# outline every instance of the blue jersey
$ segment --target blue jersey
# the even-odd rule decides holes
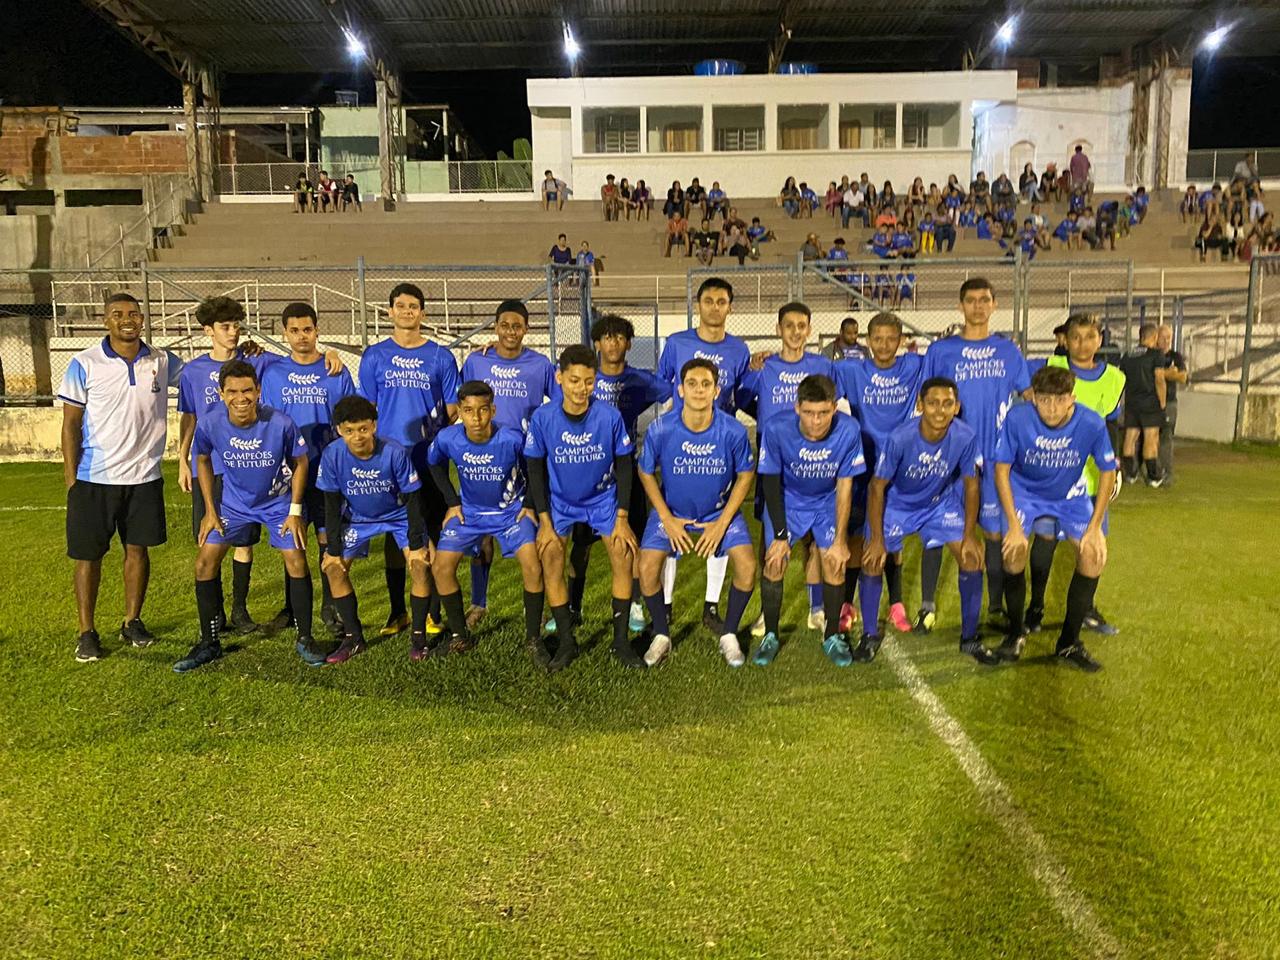
[[[449,422],[446,405],[456,404],[459,381],[457,364],[451,353],[431,341],[412,348],[402,347],[390,338],[370,346],[362,356],[359,368],[360,393],[377,406],[379,435],[396,441],[412,452],[413,447],[423,441],[428,441]]]
[[[290,498],[293,471],[289,461],[308,454],[309,450],[301,431],[285,413],[263,406],[257,407],[257,419],[246,427],[231,424],[226,406],[220,406],[198,421],[193,441],[193,454],[209,456],[212,463],[219,464],[222,478],[222,505],[231,511],[244,515],[251,515],[277,500]]]
[[[739,473],[752,470],[753,458],[746,428],[731,414],[715,409],[711,425],[700,433],[689,429],[680,414],[672,412],[657,419],[647,431],[639,461],[639,468],[647,474],[659,474],[664,499],[675,516],[689,520],[707,522],[716,519],[724,508]]]
[[[1059,501],[1087,496],[1084,468],[1086,461],[1091,455],[1102,472],[1116,469],[1115,456],[1105,424],[1101,416],[1077,402],[1070,418],[1061,427],[1051,428],[1044,424],[1033,403],[1020,404],[1010,412],[1001,431],[994,461],[1011,465],[1010,480],[1015,496],[1025,496],[1048,501]]]
[[[408,520],[404,497],[420,488],[420,480],[405,449],[394,441],[377,438],[372,455],[365,460],[352,454],[344,441],[332,442],[322,454],[316,486],[323,491],[340,493],[347,503],[352,523],[398,522]]]
[[[514,359],[506,359],[489,350],[472,352],[463,363],[461,381],[482,380],[493,389],[496,408],[493,424],[510,427],[523,433],[527,431],[529,419],[535,409],[552,396],[555,383],[553,364],[546,356],[526,348]]]
[[[627,431],[634,439],[638,418],[652,405],[664,402],[672,397],[672,385],[662,380],[653,372],[625,365],[621,374],[610,375],[597,371],[592,399],[615,406],[622,416]]]
[[[335,375],[327,374],[324,358],[320,358],[309,364],[296,363],[291,357],[284,357],[268,366],[261,376],[261,402],[288,415],[301,430],[309,446],[313,470],[318,468],[321,453],[335,435],[332,425],[333,410],[339,400],[356,392],[350,373],[345,368]]]
[[[686,362],[697,357],[711,360],[719,368],[718,385],[720,391],[716,405],[727,412],[734,413],[735,393],[739,384],[749,371],[750,351],[745,342],[737,337],[727,333],[721,342],[711,343],[701,338],[695,328],[673,334],[666,339],[657,367],[657,376],[673,386],[673,411],[678,412],[683,404],[676,389],[681,370]]]
[[[496,427],[488,441],[479,444],[469,440],[463,424],[454,424],[437,435],[428,452],[428,461],[432,466],[447,465],[450,460],[456,465],[459,482],[459,493],[465,514],[517,513],[521,509],[526,491],[526,473],[524,455],[525,436],[521,431],[508,427]]]
[[[781,476],[786,511],[835,510],[835,480],[858,476],[866,472],[860,432],[856,420],[842,413],[836,413],[827,436],[818,440],[810,440],[801,433],[799,417],[794,414],[789,418],[776,417],[763,429],[758,470],[761,475],[776,474]]]
[[[532,415],[524,449],[526,458],[546,458],[551,496],[561,501],[582,506],[592,505],[611,497],[616,500],[614,458],[634,453],[633,442],[617,409],[604,403],[592,402],[582,416],[570,416],[559,402],[543,405]]]
[[[843,392],[847,398],[852,412],[861,425],[864,453],[873,463],[877,451],[891,432],[916,416],[915,407],[923,374],[924,361],[920,355],[908,353],[895,359],[888,369],[880,369],[871,358],[841,361],[834,366]]]
[[[819,354],[805,352],[798,361],[790,362],[784,361],[779,353],[766,358],[760,371],[748,371],[738,387],[736,402],[739,408],[754,418],[760,429],[775,416],[794,413],[799,383],[808,376],[816,374],[828,377],[837,387],[837,400],[841,395],[832,360]]]
[[[977,434],[980,451],[986,461],[993,461],[997,437],[1016,395],[1029,388],[1030,381],[1025,361],[1017,346],[1010,339],[997,335],[991,335],[983,340],[967,340],[958,336],[945,338],[930,345],[924,357],[924,379],[939,376],[950,378],[957,383],[961,405],[960,416]]]
[[[954,419],[940,442],[930,444],[921,434],[919,421],[914,421],[899,427],[889,434],[877,457],[874,476],[889,482],[885,506],[904,511],[914,511],[933,505],[957,491],[964,477],[976,477],[983,461],[975,432],[963,421]]]

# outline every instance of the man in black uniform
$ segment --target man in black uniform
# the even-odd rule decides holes
[[[1157,344],[1166,364],[1164,374],[1166,385],[1165,425],[1161,430],[1159,441],[1159,463],[1164,486],[1171,486],[1174,480],[1173,453],[1178,408],[1177,397],[1178,385],[1188,383],[1187,365],[1184,356],[1173,347],[1173,329],[1169,326],[1160,326],[1158,333]]]
[[[1143,323],[1139,330],[1140,346],[1121,360],[1120,367],[1126,376],[1124,407],[1123,467],[1126,480],[1133,484],[1139,479],[1138,442],[1141,433],[1142,455],[1149,487],[1159,487],[1164,482],[1159,463],[1160,433],[1165,424],[1166,386],[1165,374],[1166,358],[1158,346],[1159,327],[1152,323]]]

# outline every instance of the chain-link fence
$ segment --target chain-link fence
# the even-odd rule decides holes
[[[765,347],[765,341],[776,340],[777,308],[790,301],[800,299],[800,280],[793,266],[788,264],[749,264],[741,266],[727,264],[719,267],[696,267],[688,269],[686,291],[688,329],[698,323],[697,298],[701,284],[712,277],[722,278],[732,286],[734,293],[730,326],[733,333],[747,341],[753,350]]]
[[[626,361],[634,367],[652,370],[656,369],[661,343],[660,310],[657,300],[621,300],[612,298],[607,300],[593,299],[591,306],[594,321],[607,314],[620,316],[632,323],[635,333]]]
[[[1130,261],[1034,261],[1023,265],[1020,289],[1022,346],[1027,355],[1044,355],[1052,352],[1055,345],[1054,329],[1074,313],[1090,313],[1102,318],[1104,333],[1104,350],[1114,354],[1128,350],[1137,343],[1137,328],[1144,315],[1134,307],[1132,265]]]
[[[449,193],[487,192],[533,193],[532,162],[516,160],[448,161]]]
[[[319,181],[322,169],[326,170],[332,179],[341,183],[348,174],[352,175],[363,197],[371,195],[378,189],[380,175],[377,167],[339,168],[323,168],[318,164],[307,164],[300,162],[280,162],[274,163],[225,164],[218,167],[218,193],[226,195],[268,195],[291,196],[295,193],[300,177],[305,176],[314,191]],[[313,193],[312,199],[318,205],[318,200]]]

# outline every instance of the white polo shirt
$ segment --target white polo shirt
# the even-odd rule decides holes
[[[107,337],[100,343],[77,354],[70,362],[59,389],[60,400],[83,408],[82,453],[76,474],[79,480],[102,484],[136,485],[160,478],[166,435],[166,410],[169,387],[177,386],[183,361],[168,350],[155,350],[143,343],[132,363],[113,351]]]

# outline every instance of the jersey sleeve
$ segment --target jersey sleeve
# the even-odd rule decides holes
[[[177,408],[180,413],[192,414],[196,413],[194,377],[190,375],[181,375],[179,379],[179,394],[177,404]],[[184,369],[184,374],[189,374],[191,369]]]
[[[376,405],[378,401],[378,380],[379,366],[377,356],[371,352],[367,352],[361,357],[358,369],[359,393],[368,400]]]
[[[536,416],[531,418],[528,431],[525,439],[524,452],[525,458],[547,458],[547,449],[542,434],[542,419]]]
[[[434,466],[446,464],[450,458],[450,454],[447,448],[447,438],[443,432],[435,437],[429,445],[427,452],[427,460],[428,464]]]
[[[213,447],[213,438],[211,432],[211,418],[201,418],[197,423],[193,438],[192,447],[193,456],[211,456]]]
[[[735,388],[733,399],[735,407],[754,419],[757,419],[759,386],[763,371],[749,370],[739,379]]]
[[[896,475],[902,456],[900,445],[895,436],[891,434],[880,449],[874,471],[874,476],[879,479],[891,481]]]
[[[655,374],[646,372],[648,383],[648,400],[647,405],[655,403],[663,403],[671,399],[674,391],[671,383],[663,380]]]
[[[316,480],[316,488],[325,492],[339,492],[341,488],[337,473],[338,443],[343,442],[339,441],[327,446],[321,457]]]
[[[335,383],[330,395],[331,411],[340,399],[356,394],[354,383],[349,369],[344,367],[335,378]]]
[[[734,423],[737,429],[733,431],[733,435],[730,452],[735,473],[748,472],[754,470],[754,465],[750,441],[746,430],[735,419]]]
[[[835,386],[835,399],[837,402],[845,396],[842,382],[835,369],[835,363],[828,358],[824,358],[828,360],[822,366],[821,374],[829,378]]]
[[[860,432],[855,425],[850,431],[852,441],[847,455],[843,457],[837,471],[837,478],[851,478],[865,474],[867,470]]]
[[[421,486],[420,478],[412,465],[409,456],[399,444],[391,448],[391,468],[393,476],[401,493],[410,493],[418,490]],[[432,450],[437,445],[433,441]]]
[[[966,441],[962,448],[957,465],[962,478],[977,478],[983,464],[976,434],[972,434]]]
[[[87,390],[88,382],[87,373],[84,366],[78,358],[73,358],[69,364],[59,387],[59,398],[75,406],[84,407],[87,403],[88,397]]]
[[[667,431],[661,417],[652,423],[645,435],[638,459],[638,468],[645,473],[652,475],[656,474],[660,448]]]
[[[1030,387],[1030,374],[1027,363],[1020,351],[1015,346],[1011,360],[1011,382],[1013,391],[1021,394]]]
[[[623,418],[613,407],[608,408],[614,413],[612,426],[613,448],[614,456],[625,456],[633,454],[635,450],[634,443],[627,430]]]
[[[996,463],[1012,464],[1016,461],[1019,444],[1014,427],[1015,420],[1007,416],[999,431],[996,445],[995,458]]]
[[[296,459],[303,456],[309,456],[313,453],[306,443],[303,433],[291,418],[284,416],[283,432],[286,449],[290,458]]]
[[[543,365],[544,377],[544,381],[542,385],[542,397],[547,400],[553,399],[557,386],[555,379],[555,365],[549,361]]]
[[[460,374],[462,382],[466,382],[477,379],[482,379],[476,372],[476,364],[474,361],[477,355],[481,351],[473,351],[467,355],[462,365]]]
[[[185,365],[185,361],[174,352],[166,350],[167,361],[168,365],[168,373],[167,386],[171,388],[179,386],[181,382],[181,375]]]
[[[456,405],[458,401],[458,390],[460,383],[458,366],[456,360],[451,352],[441,348],[439,365],[440,369],[441,397],[443,402],[448,405]]]
[[[759,460],[756,469],[758,475],[781,475],[783,458],[777,430],[767,429],[761,432]]]
[[[1091,443],[1089,452],[1099,470],[1103,472],[1117,470],[1117,463],[1115,454],[1105,422],[1100,422],[1094,425],[1094,436]]]

